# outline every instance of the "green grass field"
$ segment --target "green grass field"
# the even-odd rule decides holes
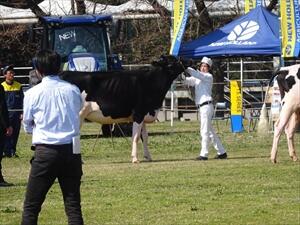
[[[81,138],[84,175],[82,179],[82,209],[86,225],[143,225],[147,224],[156,225],[194,225],[202,224],[217,225],[221,224],[244,225],[248,224],[267,225],[295,225],[300,224],[300,163],[291,161],[288,155],[285,137],[281,138],[278,157],[279,164],[274,165],[269,162],[269,154],[273,135],[259,136],[256,132],[232,134],[229,125],[221,122],[219,135],[228,152],[229,160],[214,160],[215,152],[212,148],[207,162],[193,160],[199,153],[199,122],[175,122],[174,126],[170,128],[170,122],[165,122],[149,124],[149,145],[154,162],[149,163],[131,164],[131,149],[130,138],[103,138],[95,139],[100,128],[97,124],[89,123],[84,125]],[[30,149],[31,137],[21,131],[18,147],[19,158],[3,158],[3,170],[6,180],[15,184],[12,188],[0,188],[0,225],[15,225],[20,224],[23,203],[27,179],[30,167],[29,163],[32,153]],[[67,225],[61,192],[56,182],[48,194],[39,218],[39,225]],[[300,138],[297,132],[296,137],[296,147],[300,156]],[[142,150],[140,145],[139,155],[142,160]]]

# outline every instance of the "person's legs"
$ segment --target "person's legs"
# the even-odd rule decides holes
[[[37,224],[39,212],[41,211],[41,207],[45,199],[46,195],[48,191],[52,185],[55,179],[56,178],[38,177],[34,176],[33,174],[37,173],[38,168],[32,168],[31,171],[28,182],[26,194],[23,209],[22,221],[21,225],[35,225]]]
[[[83,224],[83,220],[81,208],[81,203],[80,188],[81,180],[80,182],[81,177],[62,177],[64,178],[59,178],[59,182],[63,195],[64,203],[65,207],[65,211],[67,215],[68,219],[68,224],[71,225],[81,225]]]
[[[212,129],[210,133],[211,140],[215,149],[216,149],[218,155],[222,155],[222,154],[226,153],[226,152],[222,144],[220,139],[216,133],[215,132],[212,126]]]
[[[25,199],[23,207],[23,212],[21,225],[33,225],[37,224],[39,212],[44,201],[47,193],[54,181],[56,177],[56,171],[57,167],[56,165],[57,151],[38,146],[37,146],[35,151],[35,155],[32,161],[30,174],[29,177]]]
[[[82,162],[80,154],[73,154],[71,148],[69,150],[62,154],[64,159],[60,164],[61,170],[60,168],[61,173],[58,175],[58,179],[62,192],[64,201],[65,209],[68,219],[68,225],[83,225],[83,220],[81,208],[80,186],[81,182],[82,170]]]
[[[21,125],[21,121],[18,115],[18,118],[16,118],[13,124],[13,131],[11,139],[11,152],[12,156],[15,156],[16,154],[16,149],[19,136]]]
[[[2,172],[2,163],[1,165],[3,155],[4,141],[5,137],[4,139],[4,134],[1,133],[1,130],[0,132],[0,183],[4,183],[4,178]]]
[[[221,142],[212,125],[213,111],[214,111],[213,106],[211,103],[207,108],[208,122],[207,128],[209,132],[209,137],[214,147],[217,151],[217,154],[220,155],[224,154],[226,152]]]
[[[5,135],[4,133],[0,131],[0,187],[6,187],[14,185],[5,181],[2,173],[2,165],[3,151],[4,147]]]
[[[210,128],[209,130],[210,122],[210,118],[208,106],[210,105],[206,105],[201,107],[200,108],[200,125],[201,143],[201,147],[200,156],[203,157],[208,157],[209,148],[210,140],[209,134]]]
[[[11,157],[12,155],[12,150],[11,152],[12,146],[12,136],[5,136],[4,140],[4,144],[3,151],[2,155],[6,157]]]

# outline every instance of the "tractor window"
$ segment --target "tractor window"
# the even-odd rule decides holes
[[[72,53],[91,53],[98,58],[101,63],[106,67],[107,63],[107,53],[108,49],[106,37],[106,31],[104,28],[97,26],[71,26],[58,29],[54,30],[54,32],[50,33],[50,43],[53,43],[53,49],[59,53],[63,58],[68,55]]]

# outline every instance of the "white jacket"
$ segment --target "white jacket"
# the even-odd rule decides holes
[[[211,98],[212,92],[213,78],[212,74],[208,73],[204,73],[194,69],[190,67],[188,67],[185,71],[185,73],[187,73],[192,76],[190,77],[186,77],[184,84],[195,87],[195,105],[199,105],[207,101],[212,101],[212,96]]]

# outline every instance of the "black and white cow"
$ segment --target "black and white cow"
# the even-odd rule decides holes
[[[151,122],[155,121],[159,109],[162,105],[164,98],[172,83],[184,69],[182,62],[173,56],[163,56],[157,61],[153,62],[151,67],[147,68],[129,71],[91,72],[77,72],[65,71],[61,73],[62,79],[66,80],[78,86],[84,94],[85,102],[84,108],[81,112],[81,116],[82,120],[86,118],[91,121],[103,124],[108,124],[133,121],[132,140],[132,163],[139,162],[137,154],[137,146],[141,134],[143,139],[144,151],[144,156],[146,160],[151,161],[151,156],[147,146],[148,135],[146,130],[145,123]]]
[[[295,65],[286,67],[282,67],[277,74],[277,78],[278,84],[280,90],[282,101],[282,108],[278,119],[275,124],[274,131],[273,144],[271,152],[271,161],[276,164],[277,161],[277,154],[279,138],[284,130],[286,134],[288,143],[289,154],[293,161],[297,161],[297,157],[295,149],[294,140],[294,135],[296,130],[300,123],[300,63]]]

